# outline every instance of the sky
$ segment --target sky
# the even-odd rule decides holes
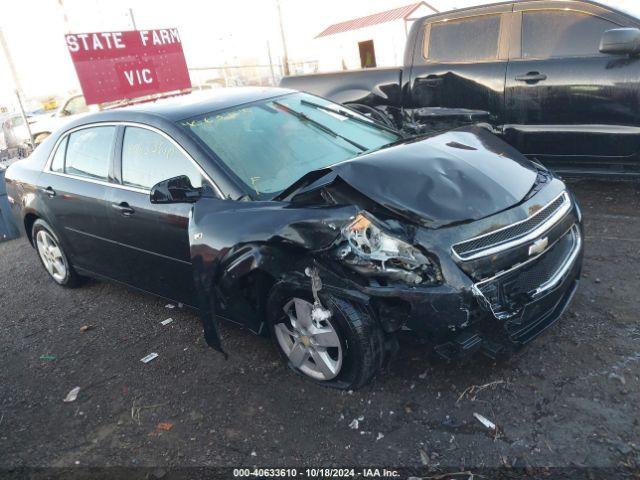
[[[182,0],[178,2],[162,0],[2,0],[0,10],[0,25],[5,35],[22,88],[27,96],[40,96],[56,93],[63,95],[79,87],[64,39],[64,33],[129,30],[134,27],[129,12],[131,8],[138,29],[149,29],[175,27],[179,30],[189,68],[237,64],[241,59],[254,58],[261,63],[267,64],[269,43],[275,64],[279,62],[283,52],[277,20],[276,0]],[[409,4],[413,0],[280,0],[290,60],[313,60],[313,38],[329,24]],[[13,101],[13,83],[2,54],[0,52],[0,106]],[[489,0],[426,0],[430,4],[441,11],[489,2]],[[639,0],[606,0],[616,4],[636,5]]]

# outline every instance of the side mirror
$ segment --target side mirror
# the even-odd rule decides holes
[[[201,198],[201,189],[193,187],[188,176],[183,175],[162,181],[153,186],[150,193],[150,200],[152,204],[187,203],[194,203]]]
[[[634,28],[619,28],[605,31],[601,39],[600,45],[599,49],[601,53],[610,54],[622,54],[635,55],[640,53],[640,29]]]

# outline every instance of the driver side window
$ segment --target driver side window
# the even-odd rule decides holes
[[[127,186],[149,190],[158,182],[182,175],[189,176],[192,185],[197,188],[201,187],[204,180],[203,176],[193,162],[188,158],[170,141],[163,136],[153,131],[144,128],[134,127],[126,127],[124,134],[122,153],[122,183]]]

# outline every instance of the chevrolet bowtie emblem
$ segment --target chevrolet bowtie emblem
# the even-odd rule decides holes
[[[528,253],[529,256],[542,253],[546,248],[548,245],[548,237],[544,237],[535,241],[534,243],[529,246]]]

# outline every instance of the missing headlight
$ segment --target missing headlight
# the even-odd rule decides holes
[[[414,284],[431,284],[440,283],[442,278],[438,266],[417,248],[399,239],[384,232],[367,213],[361,212],[353,221],[342,229],[342,236],[346,241],[339,245],[337,252],[338,257],[345,262],[347,266],[364,275]]]

